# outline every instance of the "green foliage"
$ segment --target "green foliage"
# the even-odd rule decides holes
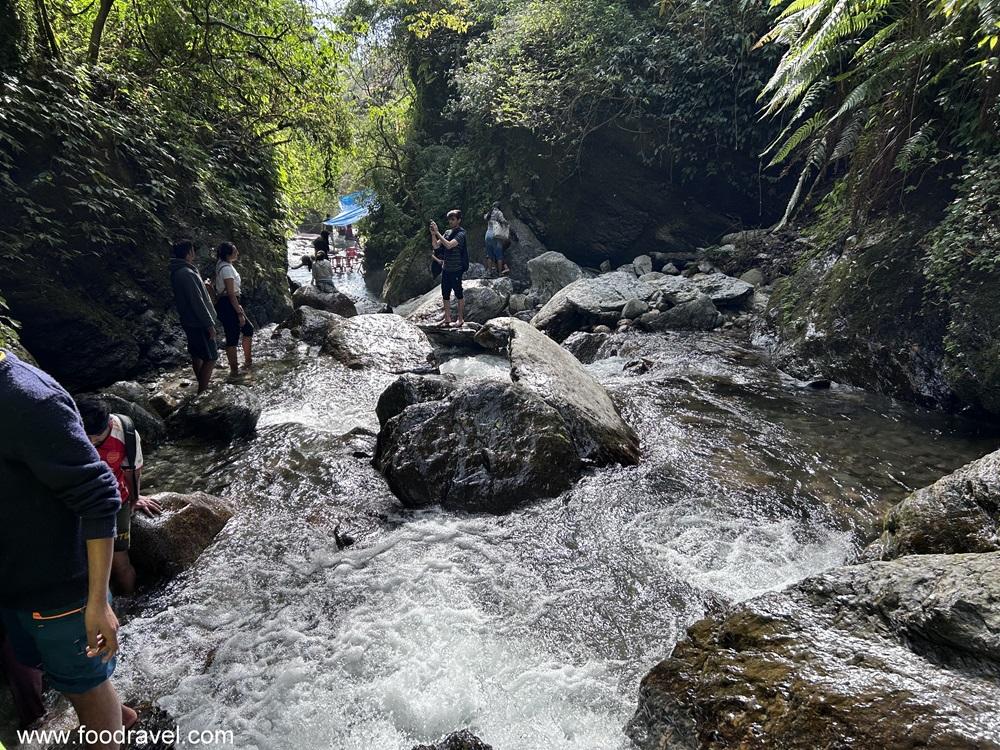
[[[0,72],[19,69],[31,56],[36,44],[36,30],[31,0],[0,0]]]
[[[972,159],[959,181],[958,194],[948,208],[945,218],[928,237],[928,276],[935,290],[945,296],[954,293],[968,278],[1000,272],[1000,214],[996,211],[1000,201],[1000,155],[979,156]]]
[[[774,0],[783,10],[774,28],[761,39],[761,43],[776,42],[787,47],[775,72],[762,91],[767,113],[785,119],[784,133],[770,147],[774,163],[802,162],[799,184],[789,203],[786,220],[803,196],[803,188],[808,178],[820,179],[829,165],[843,159],[850,160],[847,176],[855,218],[893,191],[902,190],[920,177],[919,168],[949,157],[954,149],[977,148],[997,137],[998,122],[995,104],[1000,88],[1000,59],[996,41],[1000,22],[1000,4],[995,0],[916,0],[910,4],[889,0]]]
[[[27,81],[8,77],[0,82],[0,95],[9,105],[8,116],[0,120],[0,195],[7,208],[0,219],[0,259],[7,262],[41,253],[54,257],[103,252],[120,246],[139,246],[147,236],[168,237],[179,228],[163,223],[182,216],[189,232],[202,225],[231,227],[232,233],[247,236],[274,235],[272,224],[282,217],[272,176],[274,152],[262,143],[251,149],[236,134],[208,131],[203,124],[170,107],[171,100],[130,76],[90,75],[54,68]]]
[[[763,149],[769,128],[756,126],[756,97],[775,58],[769,53],[750,57],[752,42],[767,28],[768,18],[757,3],[738,0],[711,2],[701,0],[675,5],[662,18],[654,7],[594,0],[525,0],[510,3],[494,20],[492,30],[470,44],[467,63],[456,73],[460,109],[470,120],[511,128],[524,128],[557,146],[559,151],[575,159],[585,139],[597,129],[617,125],[637,134],[637,145],[647,163],[666,165],[674,181],[682,183],[717,174],[735,175],[745,172],[743,156]]]

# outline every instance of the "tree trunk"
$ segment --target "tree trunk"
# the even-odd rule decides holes
[[[34,0],[37,21],[43,35],[46,48],[50,59],[59,59],[60,53],[56,39],[50,23],[44,0]]]
[[[99,9],[92,28],[88,52],[88,62],[92,65],[96,65],[99,58],[102,37],[109,14],[115,0],[101,0]]]

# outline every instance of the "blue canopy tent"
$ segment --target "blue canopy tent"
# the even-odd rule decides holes
[[[324,221],[323,224],[333,226],[346,226],[355,224],[361,219],[369,215],[369,208],[365,206],[351,208],[343,211],[338,215]]]
[[[324,221],[323,225],[338,226],[351,226],[364,217],[368,216],[375,201],[375,196],[372,190],[362,190],[340,197],[339,202],[341,211],[338,215]]]

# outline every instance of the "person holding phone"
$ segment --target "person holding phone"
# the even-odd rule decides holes
[[[447,213],[449,228],[442,235],[435,221],[430,221],[430,231],[432,243],[432,257],[442,270],[441,288],[443,299],[443,316],[442,327],[452,326],[450,300],[453,292],[458,302],[458,315],[456,323],[458,327],[464,326],[464,293],[462,285],[463,273],[469,269],[469,260],[466,241],[466,232],[461,226],[462,212],[456,208]]]

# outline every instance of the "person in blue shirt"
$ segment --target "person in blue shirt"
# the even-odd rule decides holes
[[[74,707],[82,725],[95,732],[117,732],[135,720],[135,711],[122,705],[110,681],[118,648],[118,621],[110,605],[109,582],[120,499],[117,480],[89,440],[72,398],[52,377],[4,350],[0,350],[0,521],[0,616],[17,660],[26,666],[42,668],[51,686],[65,695]],[[97,744],[95,748],[118,750],[118,742]]]
[[[461,227],[462,215],[461,210],[453,209],[447,213],[449,228],[442,236],[435,221],[429,222],[433,249],[432,257],[442,268],[441,288],[443,297],[443,327],[452,325],[451,317],[450,300],[453,291],[458,302],[458,315],[456,325],[460,327],[464,325],[464,293],[462,285],[463,273],[469,269],[469,260],[466,242],[466,231]]]

